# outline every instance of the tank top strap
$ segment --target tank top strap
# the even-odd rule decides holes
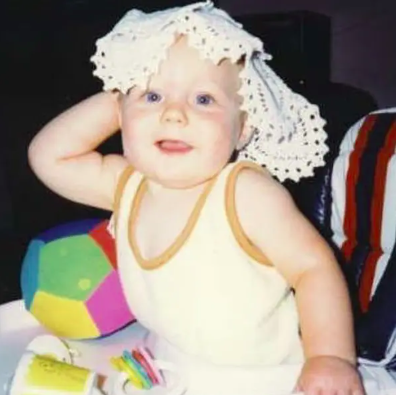
[[[209,215],[213,218],[216,217],[231,230],[231,235],[243,251],[251,258],[258,263],[272,266],[268,258],[253,244],[244,230],[240,222],[238,217],[235,197],[236,193],[236,188],[238,177],[243,170],[250,169],[259,172],[264,173],[265,171],[261,166],[249,161],[240,161],[227,165],[219,175],[210,197],[214,207],[218,208]]]
[[[132,166],[129,166],[124,169],[119,178],[114,196],[113,211],[108,227],[108,230],[113,237],[115,237],[115,233],[119,219],[125,205],[123,202],[127,200],[131,201],[143,177],[141,173],[137,172]]]

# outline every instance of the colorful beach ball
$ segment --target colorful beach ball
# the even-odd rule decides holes
[[[93,219],[67,223],[44,232],[30,242],[22,265],[21,280],[22,295],[26,307],[40,323],[55,335],[71,339],[89,339],[101,337],[112,333],[134,321],[134,317],[128,307],[123,294],[117,270],[114,241],[107,230],[108,221]]]

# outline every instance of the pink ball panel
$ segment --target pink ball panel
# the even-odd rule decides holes
[[[127,303],[123,294],[117,271],[112,271],[103,281],[96,291],[91,296],[86,302],[88,311],[89,311],[95,324],[102,335],[108,334],[118,329],[135,320],[135,318],[129,309]]]

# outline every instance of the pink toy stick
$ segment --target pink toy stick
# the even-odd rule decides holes
[[[156,378],[159,385],[165,385],[165,382],[163,377],[161,373],[158,369],[155,364],[155,360],[153,358],[150,354],[148,350],[141,346],[137,346],[137,350],[142,356],[147,363],[152,372],[152,373]]]

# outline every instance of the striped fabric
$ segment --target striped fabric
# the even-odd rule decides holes
[[[380,364],[389,366],[396,362],[396,342],[393,338],[396,332],[396,207],[396,108],[372,113],[354,125],[347,133],[340,147],[340,153],[334,163],[332,178],[332,193],[333,197],[331,219],[331,225],[333,233],[333,240],[341,250],[348,268],[347,272],[352,274],[352,280],[358,291],[358,307],[356,325],[358,348],[361,357]]]

